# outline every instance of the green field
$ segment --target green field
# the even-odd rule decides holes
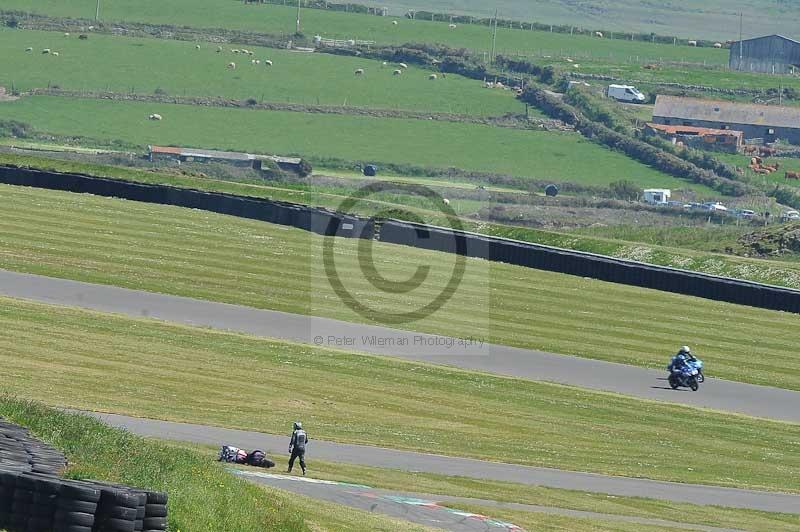
[[[481,82],[452,75],[432,81],[428,79],[429,71],[412,66],[400,76],[391,75],[396,65],[383,66],[380,61],[324,54],[295,53],[284,50],[247,47],[256,54],[252,57],[230,52],[242,46],[225,45],[223,53],[217,53],[217,44],[203,43],[198,51],[194,43],[162,39],[129,38],[117,36],[93,35],[90,40],[80,41],[75,34],[68,38],[56,32],[10,30],[0,28],[0,85],[21,90],[55,86],[69,90],[151,94],[156,90],[174,96],[210,96],[244,100],[251,98],[261,101],[339,106],[343,105],[431,112],[489,115],[524,112],[524,108],[511,91],[485,89]],[[60,52],[58,57],[39,53],[44,47]],[[227,68],[228,62],[235,62],[238,68],[234,71]],[[354,76],[355,69],[364,69],[364,76]],[[274,62],[271,68],[262,64],[266,58]],[[253,59],[263,62],[259,65],[250,64]],[[34,48],[34,52],[25,52],[28,47]]]
[[[330,157],[348,160],[363,160],[444,168],[453,167],[479,171],[589,184],[602,185],[624,178],[644,186],[691,187],[688,182],[671,177],[591,142],[575,133],[539,132],[470,124],[415,120],[218,108],[199,108],[194,106],[87,100],[44,96],[26,98],[13,102],[0,103],[0,119],[13,119],[29,123],[41,131],[66,136],[81,136],[108,141],[115,139],[143,148],[149,144],[176,145],[229,149],[259,153],[298,154],[307,157]],[[149,113],[160,113],[164,121],[147,120]]]
[[[0,262],[2,268],[292,312],[356,321],[365,319],[345,307],[331,289],[320,264],[320,238],[300,230],[185,209],[3,185],[0,189],[0,199],[5,207],[0,215]],[[688,343],[699,352],[712,376],[800,390],[800,360],[795,352],[797,316],[476,260],[468,260],[466,272],[452,299],[432,316],[409,325],[412,329],[460,337],[481,336],[492,342],[661,369],[677,346]],[[409,279],[419,264],[431,265],[426,283],[402,297],[378,291],[364,278],[357,261],[356,242],[338,239],[335,247],[337,268],[349,291],[360,295],[361,302],[380,311],[407,312],[429,303],[447,282],[453,269],[453,256],[377,243],[374,248],[378,270],[389,279]],[[756,348],[760,358],[754,362],[752,350]]]
[[[104,21],[135,21],[207,28],[220,27],[270,33],[290,34],[295,31],[296,8],[265,4],[248,5],[232,0],[171,0],[168,4],[158,0],[140,0],[135,3],[116,1],[103,3],[100,17]],[[491,48],[491,34],[488,26],[464,25],[449,30],[447,23],[361,15],[312,9],[306,9],[301,12],[302,32],[310,38],[316,34],[331,38],[369,40],[390,44],[413,42],[442,43],[453,47],[486,50]],[[584,35],[569,35],[546,32],[499,28],[496,47],[499,53],[524,53],[604,57],[624,61],[628,58],[678,60],[726,64],[729,56],[726,50],[655,44],[625,40],[623,31],[612,38],[601,39]],[[25,11],[60,17],[94,18],[96,4],[95,0],[40,0],[33,5],[29,0],[4,0],[3,9]],[[392,20],[398,20],[398,25],[392,25]]]
[[[568,387],[352,354],[346,352],[177,325],[3,299],[0,314],[0,363],[14,375],[0,385],[2,391],[54,405],[283,434],[289,421],[301,418],[314,438],[373,445],[599,473],[759,489],[798,492],[799,457],[796,425],[724,414]],[[684,460],[675,460],[675,452],[692,457],[691,471]]]
[[[170,531],[217,532],[224,530],[240,532],[262,532],[267,529],[291,532],[356,531],[366,529],[384,532],[393,532],[399,529],[423,532],[429,529],[333,504],[297,496],[284,491],[251,484],[226,472],[203,453],[137,437],[127,432],[111,428],[89,417],[63,413],[39,404],[0,394],[0,415],[12,422],[30,428],[35,436],[64,451],[70,464],[66,474],[69,478],[105,480],[168,493],[168,523]]]

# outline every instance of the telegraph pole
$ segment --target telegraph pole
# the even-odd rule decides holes
[[[743,13],[740,12],[740,21],[739,44],[739,56],[740,64],[739,69],[742,70],[741,63],[743,59],[743,41],[742,43],[743,37]]]
[[[297,9],[296,28],[296,32],[298,35],[301,31],[300,9],[301,7],[301,0],[298,0],[297,5]]]
[[[496,46],[497,27],[498,19],[498,12],[496,8],[494,19],[494,24],[492,40],[492,46],[491,48],[490,61],[492,65],[494,62]]]
[[[96,5],[96,9],[95,20],[96,22],[99,21],[100,4],[100,0],[97,0]]]

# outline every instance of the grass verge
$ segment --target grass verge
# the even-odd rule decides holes
[[[34,435],[64,451],[71,463],[66,475],[73,478],[91,478],[122,483],[169,493],[169,530],[218,532],[224,530],[243,532],[261,532],[265,530],[300,531],[379,530],[389,532],[399,528],[424,531],[424,528],[317,501],[313,502],[280,490],[258,487],[229,474],[203,454],[135,436],[127,432],[112,428],[88,417],[64,413],[35,403],[0,394],[0,414],[10,421],[30,428]]]
[[[0,390],[53,405],[283,434],[288,421],[301,418],[313,438],[365,444],[607,474],[761,489],[797,491],[800,459],[797,425],[724,414],[581,389],[420,364],[146,320],[2,299],[0,307],[0,365],[9,370]],[[692,458],[691,468],[673,458],[678,451]]]

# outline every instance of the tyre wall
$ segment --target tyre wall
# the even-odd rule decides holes
[[[23,168],[0,167],[0,183],[91,194],[143,202],[185,207],[294,227],[323,235],[372,239],[375,225],[372,220],[340,214],[324,209],[260,198],[213,192],[156,184],[148,184],[76,174],[67,174]]]
[[[646,264],[582,252],[562,249],[546,246],[394,220],[389,220],[381,226],[380,241],[426,249],[454,253],[457,246],[467,256],[543,270],[670,292],[767,309],[800,313],[800,291],[700,273]]]

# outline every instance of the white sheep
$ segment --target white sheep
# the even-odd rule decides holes
[[[404,63],[399,63],[399,65],[398,66],[403,69],[407,69],[408,67],[408,65]]]
[[[228,69],[235,70],[236,68],[236,64],[233,62],[229,62],[227,66]]]
[[[430,80],[436,80],[438,76],[434,73],[433,73],[428,76],[429,81]]]
[[[255,52],[251,51],[246,52],[248,53],[248,55],[252,56],[255,54],[253,53]]]
[[[402,70],[398,69],[396,69],[393,71],[393,75],[398,75],[402,74]]]
[[[355,75],[358,76],[363,75],[365,70],[360,68],[355,70]]]
[[[231,52],[235,54],[241,53],[240,52],[240,50],[236,49],[232,49]]]
[[[688,43],[689,46],[697,46],[697,41],[695,40],[689,40]]]
[[[32,52],[33,50],[33,48],[31,47],[29,47],[24,51],[28,52]]]
[[[55,57],[58,57],[59,56],[59,52],[52,52],[51,55]]]
[[[259,60],[255,60],[255,64],[258,65],[262,62]]]
[[[713,47],[716,48],[721,48],[724,46],[721,43],[717,42],[718,43],[714,43]]]
[[[392,25],[398,26],[396,25],[398,25],[398,21],[394,20],[393,22],[392,20]]]
[[[456,24],[451,24],[453,23],[449,24],[449,28],[451,29],[455,29],[457,27]]]
[[[383,65],[384,67],[388,65],[388,62],[387,61],[383,61],[382,63],[382,67]]]
[[[149,120],[153,120],[158,121],[162,120],[162,116],[159,114],[150,114],[148,118]]]
[[[443,198],[443,203],[448,206],[450,205],[450,203],[449,199],[445,198]]]
[[[265,66],[273,66],[273,62],[270,60],[265,60],[264,62]]]
[[[596,31],[595,34],[596,37],[603,38],[604,36],[604,34],[602,32],[598,31]]]
[[[201,48],[201,47],[198,43],[195,48],[198,50],[202,49]]]
[[[48,54],[52,51],[48,48],[46,48],[42,50],[42,54]]]
[[[64,34],[65,37],[69,37],[70,35],[70,33],[66,32]]]
[[[223,47],[222,46],[218,46],[216,51],[217,53],[221,53],[223,51]]]
[[[254,58],[252,61],[251,59],[251,64],[254,65],[256,64],[256,60]]]

